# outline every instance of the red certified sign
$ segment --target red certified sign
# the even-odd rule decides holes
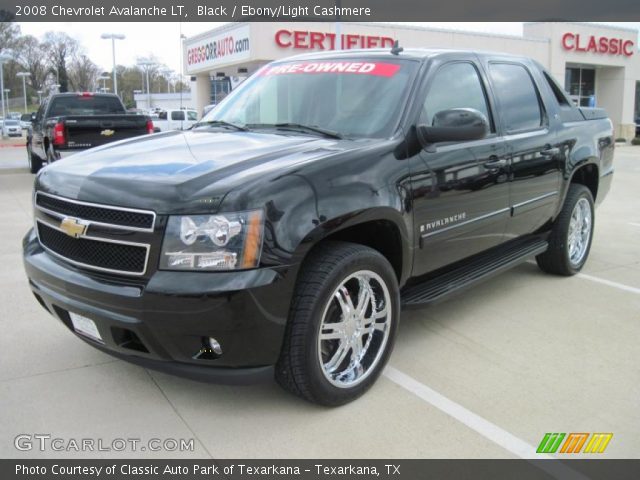
[[[400,65],[391,63],[363,62],[353,62],[344,61],[340,62],[311,62],[291,63],[266,67],[258,74],[262,76],[268,76],[290,74],[314,74],[325,73],[348,74],[360,74],[387,77],[391,77],[395,75],[400,68]]]
[[[275,41],[278,46],[282,48],[303,49],[332,50],[338,49],[342,40],[342,49],[365,48],[391,48],[395,42],[391,37],[371,35],[344,34],[338,39],[335,33],[300,30],[291,30],[283,29],[276,32],[275,37]]]
[[[562,45],[565,50],[580,52],[589,52],[597,54],[605,54],[631,57],[635,52],[635,45],[633,41],[620,38],[613,38],[602,36],[584,36],[569,32],[562,35]]]

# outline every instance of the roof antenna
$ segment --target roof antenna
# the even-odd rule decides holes
[[[403,51],[404,50],[402,46],[401,48],[399,45],[399,41],[397,40],[395,40],[393,46],[391,50],[391,54],[396,55],[397,55]]]

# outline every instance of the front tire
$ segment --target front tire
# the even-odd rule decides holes
[[[356,399],[370,388],[382,371],[391,353],[399,321],[400,300],[396,275],[388,260],[377,251],[365,246],[343,242],[326,242],[311,252],[301,268],[294,294],[281,355],[276,368],[276,379],[283,388],[309,401],[327,406],[338,406]]]
[[[42,160],[36,155],[33,152],[30,144],[27,144],[27,153],[28,159],[29,169],[32,174],[36,174],[43,166]]]
[[[555,222],[549,238],[549,249],[536,257],[537,264],[545,272],[558,275],[569,276],[577,274],[583,267],[587,260],[590,250],[592,240],[594,223],[594,204],[592,194],[588,188],[579,184],[571,184],[562,210]]]

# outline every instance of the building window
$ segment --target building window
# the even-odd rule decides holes
[[[565,90],[569,93],[572,100],[577,106],[592,107],[596,107],[595,94],[595,69],[590,68],[568,67],[565,72]]]
[[[231,92],[231,83],[229,77],[225,77],[221,78],[211,78],[211,92],[210,103],[215,106]]]

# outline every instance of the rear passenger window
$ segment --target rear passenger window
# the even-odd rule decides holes
[[[565,94],[555,81],[547,72],[543,72],[543,74],[557,101],[559,105],[564,106],[571,106]]]
[[[496,96],[500,105],[501,117],[505,124],[506,131],[510,133],[540,128],[543,124],[543,115],[537,91],[532,79],[525,67],[521,65],[491,63],[490,68],[490,74]]]
[[[171,120],[184,120],[184,111],[172,111],[171,114]]]
[[[438,112],[454,108],[474,108],[485,115],[490,125],[492,125],[484,89],[477,71],[473,65],[465,62],[446,64],[437,71],[428,91],[419,123],[423,124],[432,125],[433,118]]]

